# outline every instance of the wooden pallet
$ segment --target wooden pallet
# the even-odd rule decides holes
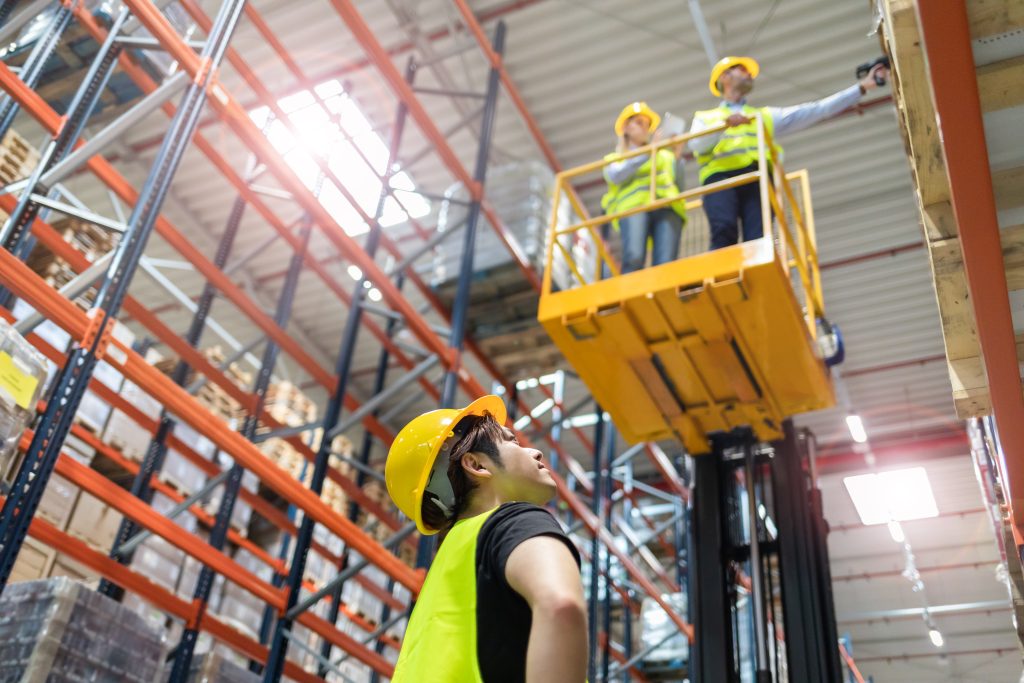
[[[0,141],[0,183],[8,184],[29,176],[39,163],[40,155],[28,141],[14,130],[9,130]]]

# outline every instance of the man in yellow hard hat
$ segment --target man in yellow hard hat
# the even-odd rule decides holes
[[[542,505],[553,497],[557,487],[540,451],[520,446],[513,432],[503,425],[507,415],[503,401],[494,395],[479,398],[464,409],[434,410],[415,418],[400,431],[389,450],[384,477],[391,498],[425,536],[444,531],[444,539],[429,571],[409,621],[392,682],[397,683],[466,683],[498,681],[550,681],[583,683],[587,668],[587,623],[577,551],[556,520]]]
[[[756,170],[758,161],[756,115],[762,114],[766,131],[775,139],[806,128],[855,105],[862,95],[878,87],[876,76],[882,81],[887,77],[887,69],[879,63],[859,82],[826,98],[788,107],[752,107],[746,100],[760,71],[758,63],[750,57],[731,56],[720,60],[712,69],[708,85],[712,94],[723,98],[716,109],[695,112],[690,132],[697,132],[723,124],[729,127],[723,132],[692,139],[688,145],[698,161],[700,184],[706,185]],[[744,241],[760,238],[763,233],[759,188],[756,182],[702,196],[710,229],[710,248],[714,249],[738,243],[740,221]],[[776,153],[781,155],[781,148],[776,144]]]

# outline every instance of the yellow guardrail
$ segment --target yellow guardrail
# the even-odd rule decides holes
[[[617,219],[665,207],[679,200],[685,200],[688,211],[702,207],[702,197],[711,193],[752,183],[759,183],[763,226],[770,226],[761,239],[771,239],[780,262],[787,265],[798,297],[804,305],[806,321],[812,338],[817,338],[817,319],[825,317],[815,231],[807,170],[786,172],[760,114],[756,118],[758,145],[757,170],[657,199],[644,205],[613,213],[589,218],[576,193],[565,191],[574,179],[593,173],[616,161],[643,155],[651,156],[650,196],[655,198],[656,164],[652,161],[659,150],[683,145],[695,138],[716,134],[726,130],[725,124],[695,133],[686,133],[626,152],[613,159],[596,161],[560,172],[555,178],[554,199],[548,234],[542,296],[552,294],[552,275],[556,254],[563,260],[574,280],[584,287],[602,278],[604,267],[612,277],[620,277],[621,271],[597,227]],[[590,277],[584,275],[585,271],[572,255],[571,240],[566,244],[565,236],[577,236],[582,230],[589,234],[596,248],[594,268]],[[564,227],[559,227],[563,196],[568,199],[573,213],[583,219]]]

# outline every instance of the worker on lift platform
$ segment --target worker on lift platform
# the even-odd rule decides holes
[[[613,221],[613,225],[620,233],[622,248],[622,274],[642,269],[646,259],[648,239],[652,242],[652,265],[659,265],[677,259],[681,235],[686,219],[685,201],[681,200],[668,207],[631,215]],[[602,207],[607,215],[651,203],[650,190],[651,157],[646,154],[615,161],[605,166],[604,173],[609,188],[602,199]],[[661,117],[644,102],[634,102],[623,109],[615,123],[615,131],[619,139],[616,151],[606,156],[606,160],[620,158],[624,152],[644,146],[659,139],[659,133],[652,134],[659,126]],[[676,182],[676,156],[667,149],[660,149],[656,156],[656,199],[680,194]]]
[[[585,680],[587,667],[587,622],[577,551],[552,515],[542,507],[556,492],[556,484],[539,451],[519,446],[512,431],[503,426],[507,413],[501,399],[494,395],[480,398],[462,410],[448,409],[431,411],[414,419],[398,433],[387,456],[385,480],[391,498],[425,536],[443,531],[443,541],[429,571],[408,624],[392,682],[401,683],[541,682],[580,683]]]
[[[746,100],[760,71],[758,63],[753,58],[732,56],[720,60],[712,69],[708,85],[713,95],[723,97],[716,109],[695,112],[690,132],[699,132],[725,123],[729,128],[724,132],[694,138],[688,143],[699,164],[699,181],[705,185],[757,170],[758,148],[755,115],[762,114],[766,131],[774,139],[806,128],[856,104],[862,95],[884,83],[889,72],[883,64],[876,63],[858,83],[823,99],[789,107],[752,107]],[[737,243],[741,220],[744,241],[759,239],[763,233],[760,193],[758,183],[749,183],[703,196],[703,206],[710,225],[710,249],[716,249]],[[776,154],[781,156],[781,148],[776,145]]]

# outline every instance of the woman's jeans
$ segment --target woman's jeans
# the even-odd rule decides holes
[[[635,214],[619,220],[622,249],[622,273],[626,274],[643,268],[646,260],[646,246],[649,237],[653,242],[652,257],[652,267],[678,259],[682,227],[682,219],[672,208],[661,208],[653,211]]]

